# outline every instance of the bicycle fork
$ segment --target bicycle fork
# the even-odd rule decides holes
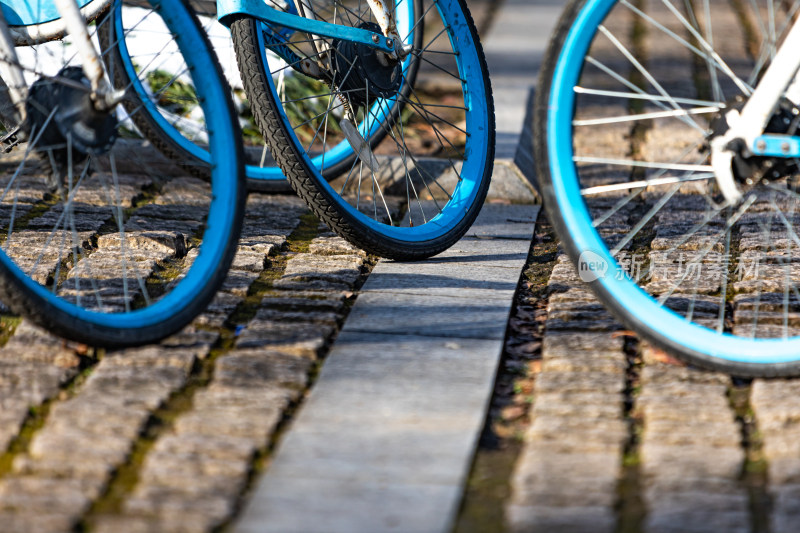
[[[728,111],[725,115],[729,130],[711,141],[711,161],[716,179],[728,205],[733,205],[742,199],[742,193],[735,181],[732,166],[734,158],[738,155],[746,157],[757,156],[761,157],[800,158],[800,137],[791,135],[763,134],[767,125],[784,95],[796,108],[800,102],[800,23],[795,22],[789,33],[753,92],[740,112],[734,109]]]
[[[19,124],[25,117],[25,107],[24,103],[27,95],[27,86],[16,54],[14,41],[2,11],[0,9],[0,121],[7,125]]]
[[[390,9],[388,5],[389,0],[367,0],[367,1],[385,37],[392,39],[396,44],[395,49],[396,53],[401,60],[405,58],[413,49],[413,45],[402,46],[402,39],[397,30],[395,14],[395,9]]]
[[[113,108],[124,99],[125,90],[114,91],[105,76],[102,60],[90,38],[86,22],[81,14],[76,0],[54,0],[60,15],[64,22],[68,33],[73,39],[82,61],[82,67],[84,74],[91,84],[92,92],[91,97],[98,111],[107,111]]]

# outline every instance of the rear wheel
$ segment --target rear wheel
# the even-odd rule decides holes
[[[258,124],[270,144],[275,158],[295,189],[320,218],[347,240],[375,255],[397,259],[419,259],[439,253],[457,241],[466,232],[482,206],[489,185],[494,149],[494,112],[486,65],[472,20],[463,0],[421,1],[421,7],[411,9],[407,0],[395,1],[398,31],[412,51],[403,61],[389,60],[366,46],[312,36],[279,42],[279,30],[245,17],[233,22],[232,31],[243,80]],[[339,24],[371,29],[378,27],[367,4],[353,0],[337,0],[333,2],[311,2],[318,18]],[[284,43],[297,58],[315,64],[320,72],[317,80],[288,68],[286,60],[265,63],[262,51]],[[379,134],[384,142],[376,146],[365,141]],[[357,152],[357,159],[344,159],[342,155]],[[398,103],[404,110],[398,115],[392,111]],[[342,174],[330,182],[328,173]],[[293,89],[302,82],[303,92]],[[419,69],[417,82],[411,75]]]
[[[202,173],[208,160],[207,141],[199,132],[203,126],[192,111],[169,92],[165,94],[157,79],[143,76],[142,67],[149,63],[149,55],[169,38],[168,34],[154,32],[152,28],[139,22],[144,11],[136,0],[118,0],[109,14],[111,22],[101,26],[100,38],[111,50],[105,59],[121,84],[129,85],[139,101],[131,100],[124,105],[129,111],[143,105],[144,113],[136,113],[132,117],[137,129],[164,153],[180,164],[187,165],[196,173]],[[287,189],[288,185],[282,172],[269,152],[265,141],[255,122],[234,62],[235,56],[229,30],[216,20],[216,10],[206,2],[194,2],[193,6],[217,54],[224,62],[225,74],[233,88],[234,99],[238,102],[239,119],[242,127],[248,185],[251,190],[271,191]],[[335,177],[355,159],[356,154],[346,143],[339,148],[337,162],[330,157],[323,174],[328,178]],[[259,64],[274,63],[279,58],[267,47],[261,47]],[[407,6],[408,19],[421,9],[421,0],[409,0],[402,5]],[[369,141],[373,146],[378,144],[386,134],[383,128],[375,128]],[[407,78],[413,82],[417,71],[415,66],[407,70]],[[281,29],[280,39],[292,38],[291,30]],[[387,120],[399,113],[402,106],[398,101]],[[418,46],[421,42],[422,31],[414,33]],[[164,58],[165,62],[178,62],[180,57]],[[292,90],[308,91],[296,83]],[[160,83],[170,83],[170,78],[166,76]],[[294,5],[290,2],[288,10],[295,11]],[[256,23],[266,32],[266,26]],[[117,35],[125,35],[125,39],[118,39]],[[117,43],[117,47],[110,47],[110,43]]]

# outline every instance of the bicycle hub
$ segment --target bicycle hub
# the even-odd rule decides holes
[[[735,139],[729,144],[728,148],[735,153],[732,163],[733,176],[736,182],[749,185],[753,185],[762,180],[772,181],[784,178],[798,171],[798,166],[794,159],[754,156],[749,151],[743,140]],[[788,100],[783,98],[765,128],[764,133],[795,135],[800,125],[800,110]],[[728,125],[724,113],[732,109],[741,111],[744,107],[746,101],[740,97],[729,103],[723,111],[712,120],[711,127],[715,137],[723,135],[728,131]]]
[[[390,98],[396,95],[402,83],[402,65],[397,59],[393,59],[383,52],[364,44],[347,41],[333,40],[330,67],[336,88],[345,95],[354,107],[362,107],[379,98]],[[377,24],[370,22],[360,24],[359,28],[380,33],[381,29]]]
[[[76,159],[75,152],[79,155],[79,160],[91,155],[100,155],[109,151],[116,140],[118,122],[113,110],[105,111],[98,110],[91,98],[91,85],[80,67],[66,67],[59,72],[55,78],[40,78],[31,86],[26,104],[28,118],[27,129],[31,140],[39,138],[36,148],[39,152],[51,150],[55,159],[62,164],[67,162],[67,146],[71,143],[73,150],[73,163]]]

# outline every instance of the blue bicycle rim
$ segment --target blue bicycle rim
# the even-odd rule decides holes
[[[199,99],[207,121],[211,151],[211,199],[200,253],[185,276],[172,290],[150,306],[126,313],[103,313],[85,309],[54,295],[49,289],[31,279],[5,253],[0,253],[0,259],[16,278],[38,297],[58,309],[84,322],[110,328],[127,329],[145,328],[159,324],[184,310],[214,275],[225,255],[229,240],[235,232],[232,226],[237,214],[238,183],[230,183],[238,174],[238,159],[229,155],[236,152],[228,109],[224,104],[228,95],[209,58],[204,52],[205,46],[201,34],[196,31],[193,21],[180,0],[153,0],[151,4],[175,35],[175,39],[185,59],[192,70],[192,75],[200,92]]]
[[[800,360],[800,337],[785,339],[752,339],[715,331],[689,321],[665,307],[660,306],[652,297],[629,278],[622,268],[612,257],[605,243],[593,226],[592,218],[582,197],[579,179],[573,160],[573,130],[572,122],[575,106],[575,93],[573,89],[579,80],[585,57],[598,28],[617,0],[588,0],[576,18],[564,43],[555,68],[549,97],[547,120],[548,156],[554,198],[575,250],[596,252],[609,266],[609,273],[596,281],[604,292],[626,309],[648,330],[664,337],[666,342],[685,347],[689,351],[729,361],[756,364],[778,364]]]
[[[209,152],[200,147],[181,134],[160,112],[157,105],[153,102],[145,89],[131,60],[127,45],[126,39],[120,37],[117,45],[119,49],[119,56],[125,69],[127,76],[145,111],[157,124],[160,129],[166,133],[184,150],[196,158],[209,164],[210,156]],[[121,12],[122,4],[121,0],[115,0],[113,20],[115,25],[115,35],[119,36],[124,35]]]

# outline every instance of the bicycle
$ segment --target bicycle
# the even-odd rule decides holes
[[[147,1],[148,15],[172,35],[170,42],[181,55],[186,70],[173,73],[163,92],[177,89],[185,78],[194,89],[183,96],[202,114],[210,159],[206,168],[207,182],[185,177],[165,178],[163,170],[139,158],[131,164],[117,159],[115,148],[134,135],[116,118],[119,105],[131,98],[128,85],[115,84],[114,71],[106,73],[101,59],[109,50],[98,50],[88,24],[101,25],[109,0],[64,0],[50,1],[20,0],[0,3],[0,146],[3,151],[0,204],[0,297],[8,307],[59,335],[93,345],[116,347],[152,343],[183,328],[207,305],[223,281],[234,254],[242,222],[245,196],[241,136],[228,89],[207,39],[195,17],[182,0]],[[117,167],[126,164],[129,168],[123,175]],[[129,107],[129,116],[142,111]],[[158,61],[158,51],[149,60]]]
[[[734,3],[715,1],[571,0],[556,28],[540,74],[535,107],[535,145],[539,177],[548,215],[581,278],[616,316],[643,338],[693,364],[744,376],[786,376],[800,373],[800,297],[796,268],[798,181],[800,170],[800,75],[800,26],[797,22],[800,1]]]
[[[396,259],[422,259],[448,248],[465,233],[480,210],[489,186],[494,151],[494,112],[485,60],[465,2],[457,0],[395,0],[385,5],[377,0],[270,0],[266,2],[219,0],[215,9],[220,21],[231,28],[235,53],[254,119],[279,167],[271,166],[263,150],[258,164],[248,166],[248,176],[269,183],[285,177],[315,213],[342,237],[373,254]],[[183,161],[202,161],[203,150],[156,105],[147,105],[138,128],[159,147]],[[148,87],[136,82],[135,54],[121,42],[117,75],[130,78],[142,101],[148,102]],[[428,91],[414,83],[420,66],[445,79]],[[112,29],[126,27],[119,16]]]

